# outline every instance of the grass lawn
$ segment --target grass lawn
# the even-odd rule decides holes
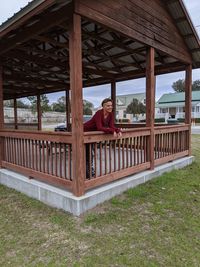
[[[196,157],[196,162],[181,170],[173,171],[136,188],[129,190],[125,193],[97,207],[79,218],[74,217],[64,212],[48,207],[41,203],[0,185],[0,266],[21,266],[71,266],[76,267],[81,266],[96,267],[94,266],[110,267],[115,266],[154,267],[158,266],[171,267],[177,266],[184,267],[200,266],[200,135],[192,136],[193,147],[193,153]]]

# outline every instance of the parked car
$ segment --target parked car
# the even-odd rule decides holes
[[[64,123],[62,123],[58,125],[54,128],[54,131],[58,131],[65,132],[67,131],[67,126],[65,121]],[[91,119],[92,117],[92,115],[84,115],[83,118],[83,122],[85,122]]]
[[[64,123],[57,125],[54,129],[54,131],[59,131],[66,132],[67,130],[67,128],[66,123]]]

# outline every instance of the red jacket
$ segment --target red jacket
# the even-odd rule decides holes
[[[93,117],[88,121],[84,123],[84,131],[102,131],[106,133],[111,133],[118,132],[116,133],[120,132],[120,129],[115,127],[114,124],[114,117],[112,112],[110,113],[109,114],[105,120],[104,118],[103,109],[97,111]]]

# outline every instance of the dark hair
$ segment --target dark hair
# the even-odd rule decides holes
[[[106,98],[102,101],[101,106],[102,104],[102,108],[104,104],[108,102],[113,102],[112,99],[108,98]]]

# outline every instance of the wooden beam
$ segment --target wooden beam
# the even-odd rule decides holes
[[[149,149],[150,169],[154,169],[154,127],[155,107],[155,85],[154,66],[154,57],[155,53],[154,48],[151,47],[147,49],[146,68],[146,127],[150,127],[150,134],[149,147],[146,149]]]
[[[82,83],[82,54],[81,31],[81,18],[78,14],[73,14],[71,23],[69,31],[69,40],[70,72],[71,96],[71,103],[72,125],[72,170],[73,188],[73,192],[76,196],[80,196],[84,194],[85,163],[84,150],[83,127],[83,106]]]
[[[32,55],[19,50],[14,50],[16,51],[9,51],[6,55],[7,59],[8,57],[14,59],[22,60],[23,62],[26,61],[30,63],[30,62],[41,65],[45,65],[55,67],[55,66],[61,68],[66,69],[68,63],[67,62],[67,58],[65,62],[61,62],[60,60],[56,60],[51,58],[41,57],[37,55]]]
[[[180,42],[181,46],[176,46],[173,39],[169,28],[168,33],[168,38],[164,38],[166,37],[159,34],[163,32],[161,28],[155,32],[149,27],[149,23],[142,18],[139,24],[135,18],[135,14],[131,12],[127,12],[127,9],[128,2],[132,2],[132,3],[128,8],[132,8],[134,0],[127,2],[127,5],[123,5],[124,1],[113,1],[115,0],[105,2],[101,0],[100,1],[84,0],[78,0],[76,7],[76,12],[82,16],[99,23],[105,27],[117,31],[123,35],[131,38],[161,51],[179,60],[188,64],[192,63],[192,59],[188,51],[186,46],[181,39],[177,33],[176,39]],[[145,5],[149,8],[149,3]],[[139,1],[143,4],[144,5],[143,1]],[[173,25],[172,23],[169,25]]]
[[[4,125],[4,112],[3,95],[3,69],[1,65],[0,67],[0,132],[3,129]],[[0,137],[0,169],[2,166],[2,162],[4,158],[4,138],[2,137]]]
[[[31,26],[22,28],[20,32],[9,39],[5,39],[3,40],[5,41],[0,44],[0,55],[4,54],[8,51],[21,44],[29,40],[35,36],[45,32],[46,31],[53,26],[57,25],[62,22],[66,20],[70,15],[72,11],[72,6],[71,4],[66,6],[54,11],[55,12],[49,12],[46,16],[35,23]]]
[[[37,94],[37,109],[38,123],[38,130],[42,130],[42,123],[41,119],[42,115],[41,104],[41,98],[40,94]]]
[[[30,85],[35,84],[33,85],[37,84],[39,86],[43,86],[41,85],[48,86],[55,86],[53,87],[60,86],[64,87],[67,85],[63,82],[60,82],[58,78],[58,81],[53,81],[46,79],[47,80],[43,79],[43,80],[41,79],[42,77],[25,77],[21,74],[17,75],[18,74],[12,74],[10,75],[4,75],[4,79],[8,81],[11,81],[25,83],[29,83]],[[41,78],[39,79],[37,78]]]
[[[67,131],[71,131],[70,116],[70,110],[71,110],[70,106],[69,91],[70,90],[66,90],[65,92],[66,98],[66,123]]]
[[[13,23],[8,27],[7,27],[3,30],[0,33],[0,37],[2,37],[9,32],[14,30],[21,25],[27,20],[31,17],[37,15],[46,8],[47,8],[56,2],[54,1],[56,0],[46,0],[48,1],[43,1],[41,4],[30,11],[19,19]]]
[[[66,88],[69,88],[69,84],[64,85],[66,86],[58,86],[49,88],[47,87],[45,88],[44,86],[41,90],[41,88],[34,87],[36,88],[31,88],[24,87],[23,89],[23,93],[18,92],[18,90],[21,88],[17,86],[9,86],[11,87],[4,86],[8,89],[11,89],[13,92],[10,91],[9,94],[5,93],[5,100],[12,99],[13,97],[20,98],[30,96],[35,96],[38,91],[41,93],[39,94],[45,94],[54,92],[58,92],[66,90]],[[29,90],[30,89],[30,92]]]
[[[185,123],[188,124],[189,124],[189,130],[188,143],[189,149],[188,147],[189,153],[190,156],[191,154],[191,113],[192,109],[191,111],[192,91],[192,65],[188,65],[186,68],[185,77]]]
[[[14,119],[15,129],[18,129],[18,123],[17,110],[17,100],[15,96],[14,98]]]
[[[68,42],[62,43],[55,40],[51,38],[43,36],[36,36],[33,38],[42,42],[48,43],[54,45],[54,46],[64,48],[68,50],[69,46],[69,43]]]

